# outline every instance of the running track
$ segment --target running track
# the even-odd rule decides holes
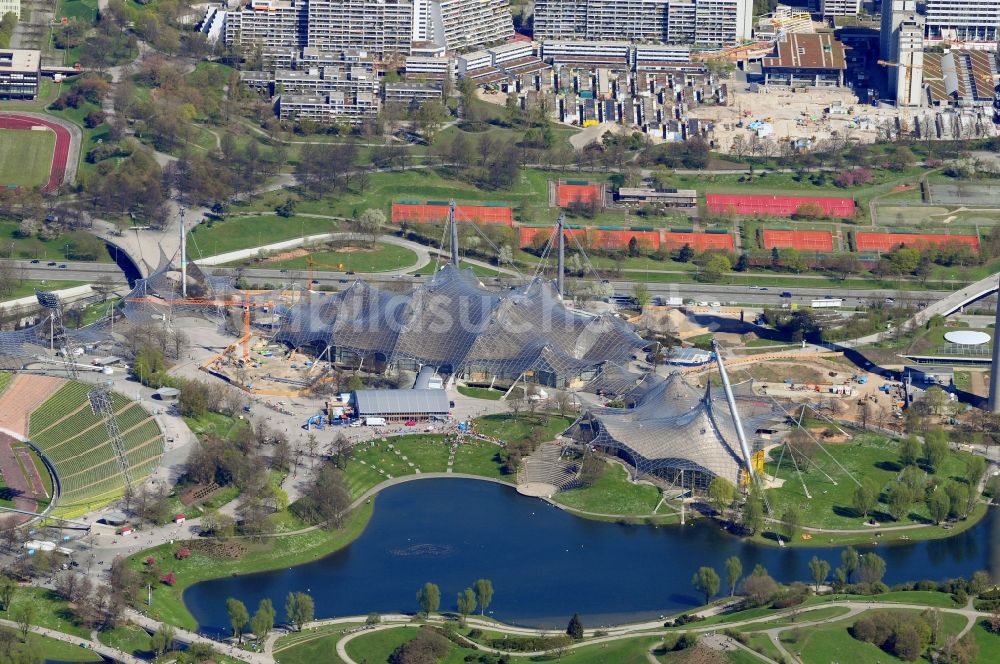
[[[62,125],[36,117],[13,114],[0,114],[0,128],[29,130],[34,126],[44,126],[55,132],[56,140],[49,178],[42,191],[47,193],[55,191],[62,183],[65,177],[71,142],[70,132]]]

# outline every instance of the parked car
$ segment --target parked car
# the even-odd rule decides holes
[[[416,426],[417,424],[416,420],[408,420],[405,422],[405,426],[410,427]]]

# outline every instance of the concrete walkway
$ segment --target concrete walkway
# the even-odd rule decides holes
[[[216,641],[181,628],[174,626],[175,640],[188,644],[195,643],[202,643],[210,646],[218,652],[232,658],[253,664],[270,664],[274,662],[273,658],[263,653],[246,651],[234,646]],[[130,621],[152,632],[156,631],[165,624],[133,610],[127,610],[126,615]]]

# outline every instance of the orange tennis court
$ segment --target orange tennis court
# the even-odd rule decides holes
[[[599,184],[585,183],[563,183],[561,182],[556,185],[557,192],[556,193],[558,207],[565,208],[574,203],[582,203],[588,205],[593,205],[602,206],[602,200],[603,186]]]
[[[855,232],[854,236],[856,251],[890,251],[902,245],[917,248],[933,245],[938,246],[953,244],[963,244],[975,249],[979,248],[979,236],[971,235],[910,234],[901,233]]]
[[[771,216],[792,217],[805,205],[817,205],[824,216],[835,218],[852,218],[856,212],[853,198],[757,195],[706,194],[706,203],[708,211],[715,214],[760,215]]]
[[[449,209],[448,204],[423,204],[393,203],[391,217],[393,223],[444,223],[448,221]],[[512,208],[505,206],[459,205],[455,209],[456,221],[461,222],[486,223],[499,223],[509,226],[513,226],[513,217]]]
[[[806,251],[829,252],[834,251],[832,233],[828,231],[814,231],[763,229],[762,234],[763,248],[768,249],[779,248],[791,248]]]
[[[695,250],[702,251],[713,249],[731,251],[735,248],[732,235],[727,233],[712,234],[708,233],[684,232],[668,232],[663,234],[662,246],[671,249],[680,249],[686,244]]]

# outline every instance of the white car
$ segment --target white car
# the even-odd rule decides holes
[[[708,302],[704,301],[698,301],[697,304],[697,306],[702,307],[706,307],[708,306]]]
[[[721,303],[716,301],[714,302],[713,302],[709,305],[713,308],[717,308],[721,307]]]
[[[357,428],[362,426],[361,422],[358,420],[355,421],[350,423],[348,426],[352,428]]]

